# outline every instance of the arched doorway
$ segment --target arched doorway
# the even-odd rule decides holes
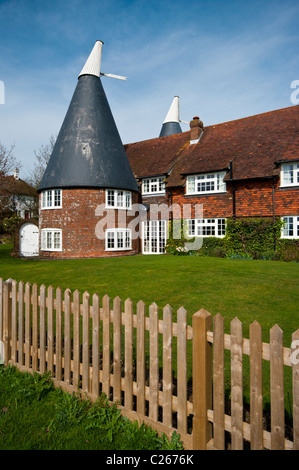
[[[24,257],[39,256],[39,229],[37,225],[30,222],[22,224],[19,230],[19,256]]]

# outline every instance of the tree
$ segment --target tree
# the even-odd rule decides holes
[[[17,161],[13,154],[14,146],[12,145],[8,150],[0,141],[0,177],[5,176],[12,172],[16,168],[20,169],[21,165],[21,163]]]
[[[36,188],[38,188],[42,179],[44,173],[52,152],[55,144],[56,138],[53,136],[51,136],[48,144],[43,145],[36,151],[34,151],[36,159],[34,163],[34,169],[30,173],[28,177],[26,178],[29,184]]]
[[[18,169],[21,167],[21,163],[17,161],[13,154],[14,146],[12,146],[8,150],[0,141],[0,220],[6,215],[10,214],[14,209],[14,200],[13,196],[14,178],[9,176],[9,173],[13,172],[17,167]]]

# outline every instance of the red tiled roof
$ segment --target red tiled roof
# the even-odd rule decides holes
[[[167,174],[176,162],[181,151],[189,142],[189,132],[182,133],[165,137],[161,137],[153,139],[124,145],[131,167],[136,178],[142,178],[148,176],[155,176]]]
[[[30,185],[28,183],[21,179],[17,179],[12,175],[8,175],[10,176],[1,176],[0,181],[1,186],[5,187],[5,191],[6,191],[11,194],[23,196],[34,196],[37,194],[35,189]]]
[[[168,137],[154,139],[124,146],[136,177],[144,177],[167,173],[174,166],[168,179],[168,186],[179,186],[185,183],[184,175],[228,169],[231,161],[233,164],[233,179],[243,179],[271,177],[277,168],[276,161],[299,160],[299,106],[290,107],[224,123],[205,127],[203,135],[197,144],[189,145],[190,132],[186,132]]]

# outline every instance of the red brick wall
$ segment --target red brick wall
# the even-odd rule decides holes
[[[62,209],[48,209],[40,210],[39,227],[40,225],[40,235],[42,229],[49,228],[62,229],[62,251],[44,251],[40,250],[40,256],[44,258],[88,258],[106,256],[115,256],[136,254],[140,251],[139,246],[139,240],[132,240],[132,250],[114,251],[105,251],[105,238],[100,239],[96,234],[96,230],[100,236],[101,229],[125,227],[127,223],[135,219],[136,215],[127,213],[126,220],[124,223],[119,222],[118,215],[121,217],[127,212],[124,210],[109,210],[109,212],[115,214],[115,223],[103,223],[103,219],[107,221],[107,211],[103,211],[100,215],[98,207],[104,207],[105,203],[105,190],[89,189],[62,189]],[[139,197],[138,193],[132,193],[132,204],[137,204]]]
[[[252,180],[235,182],[235,205],[236,217],[273,217],[273,179],[267,180]],[[189,196],[185,195],[185,188],[172,188],[174,211],[174,217],[179,218],[183,213],[183,205],[191,204],[191,218],[195,218],[195,208],[196,204],[203,204],[203,218],[225,218],[233,216],[233,195],[232,184],[228,181],[226,194],[217,194],[201,196]],[[288,189],[280,188],[279,183],[279,179],[275,183],[275,216],[294,215],[299,215],[299,189]],[[176,210],[175,205],[179,205],[179,210]]]
[[[229,187],[227,193],[223,194],[218,194],[198,196],[191,196],[185,195],[185,188],[175,188],[172,190],[173,196],[174,218],[179,218],[183,216],[183,205],[191,206],[191,218],[195,218],[195,206],[198,204],[203,204],[203,217],[206,218],[212,217],[215,218],[228,217],[232,216],[233,201],[232,196],[232,192]],[[181,210],[176,209],[177,204]]]

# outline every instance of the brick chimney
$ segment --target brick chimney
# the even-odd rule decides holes
[[[203,132],[203,123],[198,116],[195,116],[191,122],[190,123],[190,144],[193,144],[198,142]]]

